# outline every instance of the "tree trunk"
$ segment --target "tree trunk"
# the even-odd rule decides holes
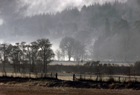
[[[71,61],[71,55],[69,55],[68,58],[69,61]]]
[[[3,68],[3,75],[6,76],[5,63],[6,59],[5,61],[6,58],[5,53],[5,43],[4,46],[4,55]]]
[[[43,62],[44,66],[43,69],[44,77],[46,77],[47,70],[46,69],[46,58],[45,49],[44,47],[44,52],[43,56],[44,56]]]

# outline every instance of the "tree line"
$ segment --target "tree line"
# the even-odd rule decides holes
[[[30,73],[28,74],[34,73],[36,74],[41,73],[42,76],[46,76],[47,70],[47,66],[52,60],[52,59],[54,56],[53,50],[51,48],[52,44],[50,43],[49,39],[39,39],[30,43],[23,42],[19,43],[11,44],[0,44],[0,60],[2,68],[3,75],[6,76],[7,70],[6,68],[9,66],[12,66],[13,68],[13,70],[9,72],[13,72],[13,74],[20,73]]]

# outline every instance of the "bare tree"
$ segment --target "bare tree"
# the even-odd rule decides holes
[[[2,71],[4,76],[6,76],[6,63],[9,63],[9,60],[8,60],[11,49],[11,46],[13,45],[4,44],[0,44],[3,46],[0,48],[1,54],[1,59],[0,57],[2,64]]]
[[[83,60],[85,53],[85,46],[79,41],[75,40],[74,49],[74,56],[73,54],[75,61],[78,61]]]
[[[31,65],[31,70],[34,74],[35,72],[37,77],[37,70],[36,63],[38,62],[36,62],[38,55],[38,51],[39,47],[37,42],[35,41],[33,42],[31,42],[31,53],[32,65],[31,63],[32,67]]]
[[[67,55],[68,56],[68,60],[70,61],[72,57],[77,61],[82,60],[84,56],[85,52],[85,47],[80,41],[73,39],[75,38],[69,37],[65,37],[61,40],[60,45],[61,46],[59,46],[62,52],[63,53]]]
[[[56,53],[55,51],[57,58],[57,59],[59,62],[62,56],[62,54],[60,50],[56,50]]]
[[[28,44],[25,46],[27,49],[27,57],[28,61],[29,73],[29,77],[31,77],[31,46],[32,45]]]
[[[47,39],[41,39],[37,40],[37,42],[39,47],[38,52],[39,52],[39,56],[38,57],[42,60],[43,66],[43,76],[45,76],[46,78],[47,70],[47,65],[52,61],[52,57],[54,57],[54,54],[51,48],[51,44],[49,40]]]
[[[66,54],[68,57],[69,62],[70,61],[73,55],[74,51],[74,44],[75,40],[73,38],[69,37],[65,37],[61,40],[60,45],[61,46],[59,46],[62,52]]]
[[[11,52],[10,50],[9,55],[13,63],[14,74],[16,74],[18,71],[20,74],[20,70],[21,66],[20,68],[21,63],[21,59],[23,58],[21,58],[23,54],[22,49],[21,51],[19,43],[16,43],[16,45],[12,45],[11,48]]]
[[[3,46],[1,49],[3,53],[2,57],[3,55],[2,64],[3,64],[2,67],[3,71],[2,69],[3,73],[3,75],[6,76],[5,64],[6,60],[6,44],[2,44]]]

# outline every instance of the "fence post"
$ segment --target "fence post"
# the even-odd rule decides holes
[[[76,79],[76,77],[74,73],[73,75],[73,81],[77,80]]]
[[[80,73],[80,79],[82,79],[82,75]]]
[[[50,76],[51,76],[52,79],[52,71]]]
[[[118,77],[118,81],[120,82],[120,77]]]
[[[137,82],[137,78],[135,76],[135,82]]]
[[[86,75],[84,73],[84,81],[86,79]]]
[[[90,80],[92,80],[92,75],[90,75]]]
[[[125,83],[127,81],[125,76],[124,81]]]
[[[58,79],[58,74],[56,73],[55,77],[56,75],[56,79]]]

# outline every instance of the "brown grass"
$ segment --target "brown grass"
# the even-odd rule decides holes
[[[139,95],[140,91],[138,90],[129,90],[131,89],[124,90],[126,89],[122,90],[112,90],[108,89],[110,90],[94,89],[84,89],[68,88],[51,88],[36,86],[16,86],[12,85],[14,86],[8,85],[1,85],[0,88],[0,95]]]

